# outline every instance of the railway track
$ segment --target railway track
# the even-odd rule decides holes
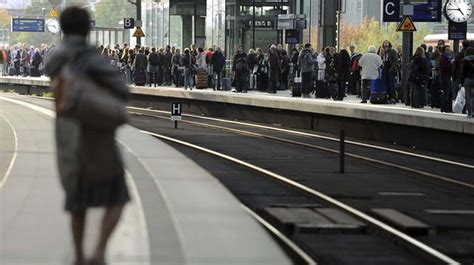
[[[322,264],[359,264],[365,260],[364,264],[417,264],[424,263],[471,264],[474,259],[472,244],[474,236],[472,205],[472,184],[469,177],[473,172],[468,158],[458,160],[451,157],[438,157],[380,146],[350,141],[348,151],[348,176],[356,178],[349,181],[341,178],[330,165],[337,156],[337,142],[330,136],[253,124],[189,115],[182,123],[179,130],[173,130],[166,113],[144,109],[130,108],[133,125],[154,136],[169,142],[214,174],[223,183],[251,210],[259,214],[264,221],[272,224],[285,234],[311,257]],[[366,224],[368,228],[355,234],[342,232],[332,233],[296,232],[287,230],[268,215],[268,208],[277,208],[281,206],[301,208],[337,208]],[[371,208],[387,205],[425,222],[431,227],[429,235],[419,235],[411,236],[382,221],[371,212]],[[272,148],[271,152],[278,155],[265,162],[262,146]],[[409,162],[401,168],[392,161],[398,159]],[[288,167],[288,160],[300,164],[299,169]],[[337,257],[339,252],[354,256],[347,259]],[[369,174],[359,167],[375,169],[377,173]],[[363,174],[367,175],[364,183],[359,183]],[[390,175],[377,177],[378,172]],[[357,192],[359,188],[365,186],[364,192]],[[336,181],[336,177],[341,181],[351,182],[347,184]],[[239,176],[228,177],[237,171]],[[314,163],[322,166],[315,170]],[[325,242],[324,247],[316,242]],[[455,176],[449,172],[459,172]]]
[[[455,185],[470,189],[474,189],[474,160],[458,161],[447,158],[441,158],[426,154],[420,154],[413,151],[401,150],[379,145],[348,140],[345,143],[349,146],[348,151],[344,154],[348,157],[395,168],[401,170]],[[186,120],[182,121],[183,123],[215,129],[258,138],[264,138],[276,141],[320,150],[335,154],[339,154],[339,150],[338,146],[339,142],[338,138],[315,133],[311,133],[262,125],[193,115],[185,115]],[[130,114],[142,115],[167,120],[169,119],[169,112],[138,108],[129,106]],[[440,164],[443,168],[444,174],[439,173]],[[376,151],[371,154],[367,153],[367,150]],[[393,155],[389,157],[383,153]],[[330,143],[322,143],[323,140]],[[412,160],[407,162],[407,158]]]
[[[383,172],[388,169],[392,171],[403,171],[404,178],[415,183],[402,184],[403,188],[399,187],[391,190],[388,184],[382,185],[377,193],[379,198],[373,198],[369,195],[351,195],[342,191],[337,193],[334,189],[326,189],[322,191],[318,191],[320,196],[316,199],[317,203],[322,201],[323,207],[336,207],[343,210],[376,228],[377,231],[383,230],[385,234],[389,234],[397,242],[404,241],[404,243],[410,242],[401,234],[397,234],[397,231],[391,231],[392,226],[387,226],[388,230],[380,228],[387,224],[379,221],[370,210],[385,200],[380,198],[396,197],[396,200],[404,200],[408,199],[413,200],[413,204],[418,206],[411,210],[407,205],[399,207],[395,205],[392,207],[428,224],[431,228],[430,235],[414,236],[415,241],[421,243],[435,251],[440,250],[438,254],[443,255],[444,250],[451,256],[460,257],[462,261],[472,259],[472,253],[456,253],[456,248],[450,248],[448,244],[459,240],[455,236],[444,234],[448,231],[454,230],[458,232],[468,230],[470,231],[472,227],[468,221],[459,227],[444,227],[443,221],[450,212],[445,210],[446,215],[442,216],[431,216],[435,220],[430,220],[427,216],[426,212],[435,213],[436,209],[423,209],[427,203],[426,202],[415,202],[420,198],[424,198],[434,196],[438,192],[443,193],[457,193],[459,198],[459,194],[464,193],[461,200],[449,204],[446,195],[438,198],[439,206],[444,209],[459,209],[455,206],[463,207],[457,203],[461,201],[467,202],[464,207],[472,208],[472,203],[469,203],[469,198],[472,197],[472,184],[449,176],[444,176],[441,172],[437,174],[407,167],[400,167],[397,165],[380,159],[374,159],[367,155],[361,155],[357,153],[349,153],[348,157],[351,158],[349,164],[358,163],[374,167]],[[140,110],[135,108],[130,111],[136,116],[132,120],[138,117],[149,122],[132,122],[136,126],[148,131],[161,132],[165,131],[167,133],[154,133],[155,136],[159,134],[161,139],[173,142],[176,148],[180,148],[176,145],[184,145],[188,147],[181,150],[187,154],[191,147],[185,143],[196,145],[202,153],[204,150],[212,152],[223,153],[227,156],[229,150],[235,149],[238,144],[231,146],[226,146],[229,141],[226,141],[227,137],[217,138],[212,144],[208,139],[201,140],[204,135],[199,129],[203,130],[210,133],[214,132],[217,134],[223,133],[254,140],[252,141],[267,141],[269,146],[279,145],[290,146],[299,150],[304,149],[301,154],[308,152],[324,152],[332,156],[333,160],[337,157],[337,150],[329,148],[326,146],[319,146],[314,143],[309,144],[293,138],[288,140],[284,135],[275,136],[272,134],[258,132],[244,128],[246,124],[238,123],[238,128],[204,122],[198,122],[199,116],[192,119],[187,118],[180,127],[180,132],[174,133],[171,124],[167,121],[168,117],[150,113],[150,110]],[[257,165],[250,163],[251,167],[255,166],[264,170],[273,169],[266,172],[262,172],[258,170],[261,175],[269,176],[282,182],[282,178],[275,177],[273,174],[285,178],[285,186],[291,185],[286,182],[286,180],[295,181],[295,186],[304,185],[299,187],[292,187],[304,193],[315,195],[314,190],[315,184],[307,185],[301,184],[308,182],[311,176],[303,176],[300,174],[296,177],[291,171],[287,169],[285,174],[280,174],[286,170],[280,166],[273,166],[263,163],[263,165]],[[427,160],[431,163],[440,163],[435,167],[447,167],[446,173],[453,170],[465,170],[466,176],[461,176],[467,179],[471,169],[469,164],[425,155],[413,154],[407,153],[411,159],[422,160]],[[247,154],[240,154],[232,157],[238,159],[246,163],[249,161],[260,161],[261,157],[255,158]],[[357,212],[349,211],[331,199],[345,203],[345,206],[352,204]],[[254,209],[261,212],[262,208],[286,203],[278,202],[279,203],[259,205]],[[425,191],[414,190],[410,185],[422,185],[427,186]],[[148,124],[156,123],[152,121],[161,120],[169,125],[164,125],[160,122],[159,129]],[[205,168],[206,161],[200,161],[199,155],[192,157]],[[405,151],[397,152],[392,152],[383,150],[395,154],[396,156],[405,155]],[[387,147],[378,148],[372,148],[368,147],[376,152],[379,152]],[[442,263],[456,263],[456,259],[452,259],[448,261],[446,260]],[[211,167],[207,169],[217,176],[221,170],[216,173]],[[416,243],[411,242],[407,244],[419,249]],[[469,245],[469,241],[473,238],[471,233],[468,240],[463,243]],[[436,191],[431,192],[428,196],[428,191],[434,187],[436,187]],[[314,202],[299,202],[304,206]],[[218,145],[219,140],[227,143],[223,145]],[[369,181],[366,185],[371,186],[377,186],[377,183],[371,185]],[[255,152],[251,147],[248,153]],[[445,241],[445,244],[440,244],[441,239]],[[228,122],[218,120],[217,122],[224,123]],[[453,219],[451,215],[446,219]],[[232,120],[229,124],[235,124]],[[319,260],[328,261],[323,258]],[[451,220],[447,223],[454,223]],[[189,131],[188,134],[182,132]],[[307,171],[306,175],[311,175]],[[308,139],[305,135],[304,140]],[[425,254],[430,251],[424,251]],[[471,216],[467,217],[472,220]],[[167,127],[171,129],[163,129]],[[275,161],[277,165],[279,161]],[[248,144],[249,147],[253,145]]]

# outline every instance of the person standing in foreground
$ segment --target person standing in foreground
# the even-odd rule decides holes
[[[60,22],[64,37],[60,46],[48,57],[45,68],[52,81],[52,87],[56,100],[56,143],[59,174],[66,194],[65,209],[71,215],[71,226],[75,249],[75,265],[104,265],[107,242],[119,221],[124,206],[130,199],[125,180],[123,164],[115,139],[116,128],[127,122],[127,115],[124,103],[129,93],[128,88],[116,68],[111,65],[107,59],[87,44],[87,38],[90,28],[89,15],[86,10],[75,7],[68,7],[61,13]],[[92,257],[88,260],[84,257],[83,242],[87,209],[91,207],[102,207],[106,208],[102,222],[99,238]]]

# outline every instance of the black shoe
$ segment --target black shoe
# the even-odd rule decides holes
[[[367,103],[367,101],[362,101],[359,103]]]

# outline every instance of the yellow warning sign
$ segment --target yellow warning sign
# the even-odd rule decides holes
[[[417,30],[411,17],[412,16],[404,16],[397,28],[397,32],[413,32],[417,31]]]
[[[133,36],[134,37],[145,37],[145,35],[142,29],[140,28],[142,27],[137,27],[137,28],[134,33]]]
[[[51,17],[58,17],[58,13],[56,9],[56,8],[53,7],[50,12],[49,15]]]

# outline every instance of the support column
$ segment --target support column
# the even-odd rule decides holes
[[[330,46],[332,47],[336,47],[336,32],[337,28],[336,13],[336,1],[332,0],[320,0],[320,17],[319,42],[319,47],[326,47]]]
[[[193,16],[189,15],[183,15],[181,16],[182,22],[182,50],[186,49],[184,48],[189,48],[190,46],[193,42]]]
[[[205,29],[206,23],[206,17],[196,16],[194,25],[195,27],[194,34],[195,32],[194,41],[195,45],[196,43],[196,47],[200,47],[204,48],[205,47],[206,35]]]

